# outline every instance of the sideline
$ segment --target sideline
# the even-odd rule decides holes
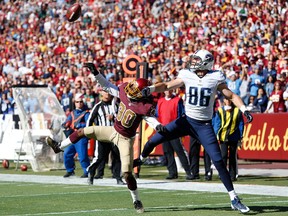
[[[221,192],[226,192],[225,186],[221,183],[210,183],[188,182],[190,181],[182,182],[178,182],[163,180],[156,180],[136,179],[140,189],[141,188],[157,189],[168,190],[191,191]],[[8,181],[9,182],[28,182],[48,184],[53,184],[76,185],[87,185],[87,179],[76,177],[64,178],[61,176],[48,176],[32,175],[4,174],[0,174],[0,182]],[[277,196],[288,197],[288,187],[280,186],[274,186],[252,185],[246,185],[234,183],[234,187],[238,194],[249,194],[258,195]],[[107,178],[102,179],[98,179],[97,181],[94,181],[95,186],[105,186],[122,187],[126,187],[126,185],[116,185],[115,179]]]

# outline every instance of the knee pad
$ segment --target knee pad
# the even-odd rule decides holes
[[[124,178],[127,184],[128,189],[133,190],[133,191],[137,189],[137,183],[135,178],[132,174],[131,172],[125,172],[123,175]]]

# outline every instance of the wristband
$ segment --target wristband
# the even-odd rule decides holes
[[[249,111],[248,110],[245,105],[242,105],[240,108],[241,112],[244,113],[245,111]]]
[[[153,85],[151,86],[149,86],[150,92],[151,93],[155,91],[155,86]]]

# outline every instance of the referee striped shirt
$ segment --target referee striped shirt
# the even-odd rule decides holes
[[[99,126],[113,126],[114,124],[114,118],[111,120],[110,120],[105,116],[108,114],[113,115],[115,118],[117,112],[118,106],[115,102],[114,98],[112,101],[107,102],[101,101],[96,104],[95,104],[90,113],[88,120],[88,126],[92,126],[93,124]]]

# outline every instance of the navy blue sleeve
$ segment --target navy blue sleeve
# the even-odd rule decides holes
[[[185,113],[185,109],[182,98],[180,101],[179,99],[178,106],[178,117],[179,117],[183,114]]]
[[[213,123],[213,128],[216,135],[218,135],[218,131],[220,130],[221,124],[221,118],[219,114],[219,113],[218,111],[215,115]]]
[[[241,138],[243,137],[244,129],[244,121],[242,113],[241,114],[239,124],[239,126],[238,126]]]
[[[159,114],[158,107],[158,103],[155,110],[155,117],[157,117],[158,119],[159,115],[158,112]]]

